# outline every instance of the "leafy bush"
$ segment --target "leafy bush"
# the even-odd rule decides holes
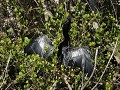
[[[116,84],[119,80],[119,76],[118,78],[120,68],[118,63],[115,57],[120,57],[119,51],[120,47],[119,48],[120,42],[119,36],[120,30],[119,19],[116,18],[112,12],[110,7],[106,4],[112,4],[108,2],[104,4],[105,8],[101,9],[97,12],[88,10],[88,4],[83,2],[79,0],[75,6],[74,5],[75,12],[73,13],[66,11],[65,1],[57,6],[52,0],[46,1],[47,5],[48,5],[46,9],[42,5],[43,0],[25,0],[21,1],[17,0],[7,0],[0,2],[0,7],[3,9],[0,9],[1,13],[0,18],[1,18],[0,25],[1,29],[0,34],[0,75],[0,88],[5,89],[43,89],[47,90],[51,88],[62,89],[67,90],[71,87],[73,90],[83,88],[84,83],[90,78],[85,77],[83,83],[82,72],[79,68],[65,67],[62,64],[60,68],[57,65],[57,57],[58,45],[61,41],[63,37],[62,34],[62,26],[64,21],[67,16],[72,16],[73,20],[70,31],[70,36],[71,40],[70,45],[73,47],[78,47],[83,46],[88,47],[91,51],[92,58],[92,62],[95,63],[95,52],[97,47],[98,49],[97,62],[94,75],[85,88],[86,89],[91,89],[98,82],[99,78],[102,74],[110,58],[112,53],[115,46],[116,41],[118,38],[117,46],[115,54],[112,58],[110,63],[107,69],[99,83],[96,88],[102,88],[107,90],[118,89],[120,85]],[[28,44],[30,40],[37,37],[44,30],[46,31],[46,35],[52,40],[55,48],[54,52],[51,56],[53,61],[49,62],[42,58],[37,55],[29,55],[27,56],[24,52],[24,47]],[[52,16],[48,15],[48,20],[43,19],[45,18],[44,13],[47,10],[51,11]],[[101,2],[98,3],[101,4]]]

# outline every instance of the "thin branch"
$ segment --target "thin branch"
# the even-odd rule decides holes
[[[73,90],[72,89],[70,85],[67,80],[67,75],[63,74],[65,83],[66,83],[69,89],[69,90]]]
[[[3,79],[1,86],[0,84],[0,89],[3,85],[5,80],[8,67],[11,57],[11,51],[10,49],[10,54],[8,58],[7,64],[2,76],[1,76]]]
[[[84,89],[93,76],[94,73],[96,68],[96,64],[98,52],[98,46],[96,49],[95,57],[95,61],[94,68],[91,75],[88,80],[81,89],[81,90],[85,90]]]
[[[51,90],[55,90],[55,88],[57,84],[58,81],[56,80],[50,89]]]
[[[115,52],[118,42],[118,38],[117,37],[116,44],[115,45],[112,53],[106,66],[100,78],[96,84],[91,90],[94,90],[101,80],[106,70],[107,70],[108,66],[109,65],[112,58]]]
[[[39,5],[39,3],[35,0],[34,1],[37,5],[38,7]]]
[[[116,20],[117,20],[117,14],[114,6],[112,0],[110,0],[111,3],[113,8]],[[118,20],[117,23],[118,25]]]
[[[82,79],[82,86],[83,88],[84,80],[84,74],[85,76],[84,72],[85,68],[84,70],[85,66],[84,64],[83,67],[82,72],[83,70]]]
[[[92,11],[98,11],[98,9],[97,6],[94,6],[95,5],[95,1],[93,0],[93,1],[88,1],[88,0],[86,0],[86,1]],[[92,6],[90,5],[90,2],[94,3],[94,5]],[[93,6],[94,6],[95,9],[93,10]],[[96,9],[96,10],[95,10]]]
[[[6,88],[5,90],[9,90],[7,89],[15,82],[11,82]]]

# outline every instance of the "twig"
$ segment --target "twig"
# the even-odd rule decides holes
[[[6,88],[5,90],[9,90],[7,89],[15,82],[11,82]]]
[[[63,74],[65,83],[66,83],[69,89],[69,90],[73,90],[72,89],[70,85],[67,80],[67,75]]]
[[[58,81],[56,80],[50,89],[51,90],[55,90],[55,88],[57,84]]]
[[[81,71],[83,71],[82,78],[82,86],[83,88],[84,80],[84,74],[85,76],[84,72],[85,68],[84,70],[85,66],[85,63],[83,66],[83,70]]]
[[[118,39],[117,37],[116,44],[115,45],[112,53],[106,66],[100,78],[96,84],[91,90],[94,90],[98,84],[101,80],[104,74],[107,69],[110,62],[113,56],[117,46],[118,40]]]
[[[81,89],[81,90],[85,90],[84,89],[88,83],[91,79],[94,73],[96,68],[96,64],[98,52],[98,48],[96,48],[95,59],[94,69],[93,70],[91,75],[88,80]]]
[[[113,8],[116,20],[117,20],[117,14],[114,6],[112,0],[110,0],[111,3]],[[117,23],[118,25],[118,20]]]
[[[39,6],[38,2],[35,0],[34,1],[37,5],[38,6]]]
[[[3,79],[1,86],[0,84],[0,89],[3,85],[5,80],[8,67],[11,57],[11,51],[10,49],[10,54],[8,59],[7,64],[2,76],[0,76],[4,78]]]
[[[93,6],[90,5],[90,2],[95,3],[95,1],[94,0],[89,2],[88,0],[86,0],[87,3],[92,11],[93,10],[92,8],[93,8],[93,6],[94,6],[94,8],[95,8],[94,11],[98,11],[98,9],[97,6],[94,6],[95,4]],[[95,9],[97,9],[95,10]]]

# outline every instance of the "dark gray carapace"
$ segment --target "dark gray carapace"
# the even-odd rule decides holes
[[[84,73],[88,76],[90,76],[93,70],[93,65],[91,61],[90,51],[86,48],[82,47],[69,48],[65,47],[62,49],[63,59],[63,63],[66,67],[67,66],[71,65],[70,66],[72,65],[74,67],[78,67],[82,69]],[[83,69],[84,66],[84,71]]]
[[[54,50],[54,48],[50,39],[48,38],[43,34],[42,33],[39,37],[33,40],[26,46],[24,50],[26,54],[27,52],[28,55],[33,54],[39,54],[41,57],[46,58],[50,56],[50,55]]]

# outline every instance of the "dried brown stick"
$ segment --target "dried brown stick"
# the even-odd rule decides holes
[[[96,68],[96,64],[98,52],[98,46],[96,49],[95,58],[95,62],[93,71],[91,75],[88,80],[81,89],[81,90],[85,90],[84,89],[93,76]]]
[[[69,90],[73,90],[72,89],[70,85],[67,80],[67,75],[63,74],[65,83],[66,83],[69,89]]]
[[[97,86],[101,80],[104,74],[108,67],[108,65],[109,65],[112,58],[116,49],[118,43],[118,39],[117,37],[116,44],[115,45],[112,53],[106,66],[103,72],[95,86],[90,90],[94,90]]]

